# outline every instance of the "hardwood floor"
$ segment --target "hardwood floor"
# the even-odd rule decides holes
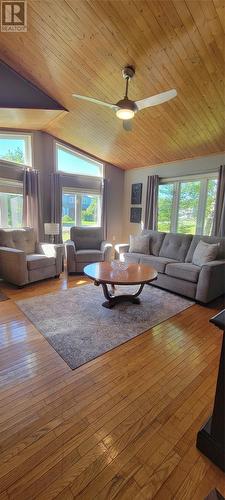
[[[11,299],[0,304],[0,500],[15,499],[24,500],[37,499],[119,499],[202,500],[215,486],[224,496],[225,492],[225,475],[195,448],[196,434],[211,412],[215,388],[222,334],[207,321],[217,312],[218,306],[204,307],[196,305],[110,352],[73,371],[64,362],[15,304],[15,300],[32,296],[46,293],[84,284],[88,280],[71,276],[68,281],[63,274],[59,280],[48,280],[20,289],[7,285],[0,286]]]

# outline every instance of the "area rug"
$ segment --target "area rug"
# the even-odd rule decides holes
[[[2,293],[0,289],[0,302],[3,301],[8,300],[8,298],[3,292]]]
[[[139,335],[149,329],[193,305],[193,301],[187,299],[151,286],[145,286],[140,297],[141,301],[140,305],[129,303],[122,303],[111,309],[106,309],[101,305],[104,300],[102,289],[91,284],[80,287],[15,302],[19,307],[71,368],[74,369]],[[133,293],[134,287],[123,287],[123,292]]]

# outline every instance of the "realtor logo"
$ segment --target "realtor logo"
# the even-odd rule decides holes
[[[21,1],[11,0],[1,0],[1,32],[27,32],[27,4],[26,0]]]

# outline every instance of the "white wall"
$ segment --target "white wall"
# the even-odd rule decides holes
[[[177,162],[148,167],[132,169],[125,172],[124,187],[124,199],[123,222],[123,236],[121,242],[127,242],[130,234],[137,234],[141,228],[141,224],[130,223],[131,191],[131,185],[134,183],[142,183],[142,205],[142,221],[144,221],[145,211],[147,177],[150,175],[159,175],[160,178],[166,178],[200,174],[209,173],[218,171],[220,165],[225,163],[225,155],[222,153],[215,155],[210,155],[210,156]]]

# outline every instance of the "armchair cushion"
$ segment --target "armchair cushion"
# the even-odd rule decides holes
[[[56,265],[56,275],[58,275],[62,272],[63,268],[63,261],[65,253],[63,244],[38,243],[40,244],[37,244],[38,253],[45,255],[49,260],[51,256],[52,257],[54,258],[54,262]],[[48,265],[52,265],[50,263],[50,261]]]
[[[71,240],[74,241],[77,250],[94,249],[100,250],[101,243],[103,240],[103,233],[102,228],[82,227],[72,227],[71,230]]]
[[[44,255],[38,254],[28,254],[30,255],[26,255],[27,266],[28,270],[32,270],[47,267],[53,265],[55,265],[56,261],[55,257],[48,257]]]
[[[17,230],[7,229],[0,229],[0,245],[2,246],[24,251],[27,255],[35,252],[35,246],[36,238],[35,233],[33,228],[22,228]]]
[[[78,250],[75,255],[76,255],[76,261],[79,262],[91,263],[92,262],[99,262],[104,261],[104,253],[99,250]]]

